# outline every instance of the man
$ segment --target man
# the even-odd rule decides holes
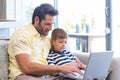
[[[71,63],[71,66],[61,66],[51,65],[47,65],[47,63],[46,59],[48,55],[50,47],[50,40],[47,36],[50,30],[52,30],[52,26],[54,22],[54,16],[58,14],[58,11],[55,9],[50,4],[44,3],[46,4],[41,4],[41,5],[35,8],[32,18],[32,24],[29,24],[15,31],[12,35],[10,39],[9,48],[8,46],[9,60],[9,72],[10,70],[9,80],[47,80],[47,78],[50,80],[51,80],[55,77],[46,77],[42,75],[52,75],[60,73],[58,72],[67,73],[71,73],[76,72],[81,73],[78,67],[74,66]]]

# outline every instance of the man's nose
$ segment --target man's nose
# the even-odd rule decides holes
[[[48,26],[50,27],[47,29],[52,30],[52,26]]]

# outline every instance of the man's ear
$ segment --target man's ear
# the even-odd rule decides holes
[[[37,24],[39,21],[39,17],[37,15],[34,19]]]

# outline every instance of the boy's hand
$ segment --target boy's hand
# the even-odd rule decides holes
[[[83,64],[77,57],[76,62],[79,68],[85,70],[86,69],[86,65],[84,64]]]

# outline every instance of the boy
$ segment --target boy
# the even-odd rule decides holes
[[[78,58],[74,56],[71,52],[67,52],[67,50],[65,50],[65,48],[68,36],[66,32],[62,29],[58,28],[54,29],[51,35],[51,47],[50,52],[47,59],[49,65],[62,65],[71,66],[75,66],[79,68],[84,70],[85,68],[86,70],[86,66],[80,61],[78,60],[80,59],[76,59]]]

